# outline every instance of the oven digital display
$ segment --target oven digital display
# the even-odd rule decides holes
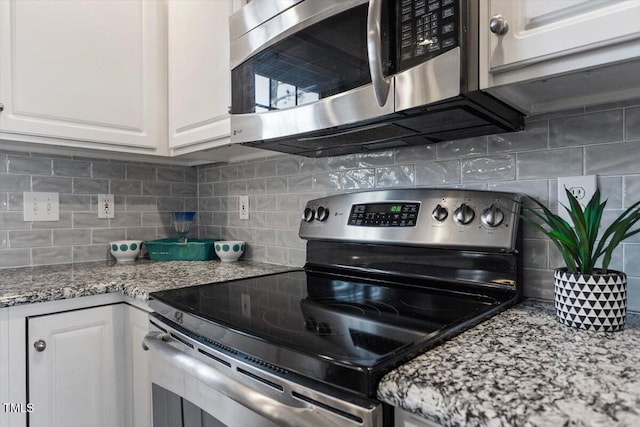
[[[416,202],[411,203],[387,203],[357,204],[352,206],[347,225],[375,227],[412,227],[416,226],[420,204]]]

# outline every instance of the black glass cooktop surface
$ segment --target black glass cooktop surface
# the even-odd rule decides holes
[[[192,315],[256,341],[255,346],[240,349],[251,354],[258,352],[259,343],[267,343],[336,364],[349,365],[367,369],[393,358],[406,350],[436,337],[451,327],[473,318],[497,305],[501,302],[487,296],[466,294],[421,287],[400,286],[396,283],[301,271],[292,272],[152,293],[151,298],[184,312],[184,316]],[[283,360],[270,360],[271,363],[288,363]],[[207,337],[222,341],[226,337]],[[227,340],[224,345],[236,345]]]

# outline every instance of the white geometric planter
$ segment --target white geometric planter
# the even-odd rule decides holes
[[[554,291],[556,314],[558,321],[568,326],[595,331],[618,331],[623,329],[626,316],[627,294],[627,279],[624,273],[610,270],[605,276],[600,274],[586,275],[578,273],[570,273],[564,268],[555,270],[554,277],[555,284]]]

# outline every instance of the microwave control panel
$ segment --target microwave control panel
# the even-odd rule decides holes
[[[456,47],[459,46],[460,6],[460,0],[402,0],[398,2],[397,21],[399,47],[399,71],[409,68]]]

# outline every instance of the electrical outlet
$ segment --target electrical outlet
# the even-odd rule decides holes
[[[59,193],[33,192],[23,192],[23,217],[24,221],[59,221]]]
[[[107,218],[114,218],[115,205],[114,198],[114,194],[98,194],[98,218],[106,219]]]
[[[249,197],[247,196],[239,196],[239,218],[242,219],[249,219]]]
[[[587,176],[561,177],[558,178],[558,211],[560,216],[571,224],[571,221],[569,215],[563,205],[569,208],[569,201],[565,192],[565,188],[569,190],[579,202],[583,210],[597,189],[597,175],[589,175]]]

